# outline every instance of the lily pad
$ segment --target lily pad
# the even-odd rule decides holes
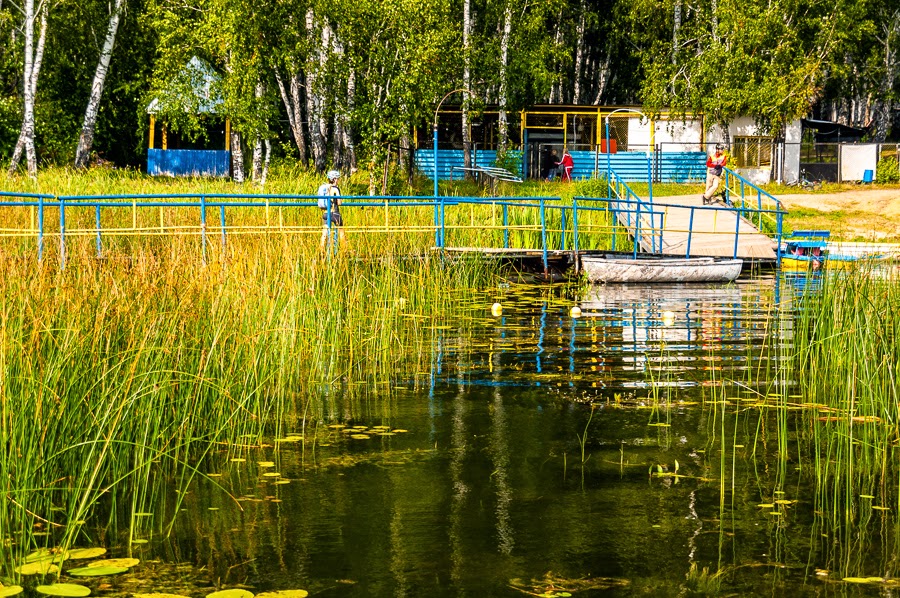
[[[25,563],[32,563],[42,561],[49,561],[62,562],[68,558],[68,553],[61,552],[57,549],[51,548],[42,548],[25,556]]]
[[[45,595],[67,597],[83,597],[91,595],[88,587],[76,584],[64,583],[56,583],[54,584],[37,586],[36,591]]]
[[[842,580],[846,582],[853,583],[862,584],[871,583],[870,578],[860,577],[846,577]]]
[[[187,596],[177,594],[167,593],[138,593],[133,595],[133,598],[190,598]]]
[[[40,574],[45,575],[57,573],[59,572],[59,567],[48,560],[43,560],[24,564],[16,568],[16,572],[22,575],[35,575]]]
[[[267,592],[262,593],[257,595],[256,598],[304,598],[308,597],[309,593],[308,591],[300,589],[293,589],[291,590],[286,590]]]
[[[215,592],[207,595],[206,598],[254,598],[254,594],[247,590],[234,588],[236,589],[228,589]]]
[[[275,463],[271,461],[261,461],[257,464],[261,467],[265,468],[274,467]]]
[[[772,503],[761,503],[763,504],[758,504],[757,507],[762,508],[774,508],[775,505]]]
[[[128,571],[128,567],[100,566],[90,565],[86,567],[75,568],[67,570],[67,574],[78,577],[93,577],[122,574]]]
[[[118,568],[130,568],[140,564],[140,559],[134,558],[115,558],[113,559],[105,559],[91,562],[86,566],[89,568],[113,567]]]
[[[69,551],[69,558],[74,560],[96,558],[104,555],[107,551],[105,548],[99,547],[89,548],[73,549]]]
[[[368,439],[371,437],[369,435],[365,434],[352,434],[350,438],[355,439],[361,440]]]
[[[4,598],[14,596],[20,594],[23,590],[22,586],[14,585],[6,586],[0,587],[0,598]]]

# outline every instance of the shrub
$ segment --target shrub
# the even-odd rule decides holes
[[[900,164],[896,158],[887,157],[889,158],[882,158],[878,163],[876,169],[877,169],[876,182],[879,183],[896,183],[900,182]]]

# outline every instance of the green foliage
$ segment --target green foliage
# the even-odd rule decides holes
[[[900,182],[900,165],[897,158],[887,157],[880,160],[879,161],[876,168],[876,182],[884,184],[889,183],[896,183]]]
[[[508,149],[498,151],[493,166],[504,169],[516,175],[522,175],[522,152]]]

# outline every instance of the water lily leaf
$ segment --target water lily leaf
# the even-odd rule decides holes
[[[889,511],[890,509],[889,507],[879,506],[873,505],[871,508],[875,510],[884,511]]]
[[[96,558],[105,554],[106,554],[107,550],[101,547],[97,547],[93,548],[72,549],[69,553],[69,558],[74,560]]]
[[[861,584],[870,583],[869,578],[859,577],[844,577],[843,581],[851,583],[856,583]]]
[[[211,593],[206,596],[206,598],[254,598],[254,594],[248,590],[240,589],[228,589]]]
[[[145,544],[149,542],[147,539],[134,539],[129,543],[134,544]]]
[[[275,463],[271,461],[261,461],[257,463],[259,466],[264,468],[273,467],[275,466]]]
[[[56,583],[54,584],[37,586],[36,591],[45,595],[67,597],[83,597],[91,595],[88,587],[76,584],[64,583]]]
[[[232,462],[239,463],[247,462],[245,458],[233,458],[229,460]]]
[[[187,596],[177,594],[167,593],[137,593],[133,595],[133,598],[190,598]]]
[[[773,503],[761,503],[763,504],[758,504],[757,507],[762,508],[774,508],[775,504]]]
[[[365,434],[352,434],[351,437],[353,439],[357,439],[361,440],[366,439],[370,439],[370,436]]]
[[[291,590],[286,590],[267,592],[262,593],[257,595],[256,598],[305,598],[309,595],[308,591],[300,589],[295,589]]]
[[[23,591],[23,587],[16,585],[9,586],[0,587],[0,597],[4,598],[13,596],[17,595]]]
[[[107,559],[95,561],[88,564],[87,567],[119,567],[130,568],[140,564],[140,559],[134,558],[115,558],[113,559]]]
[[[884,581],[885,581],[885,579],[881,577],[873,576],[872,577],[868,577],[866,578],[869,582],[874,583],[880,583]]]
[[[281,475],[279,472],[267,472],[262,474],[265,477],[277,477]]]
[[[44,575],[53,574],[59,572],[59,567],[48,560],[43,560],[24,564],[16,568],[16,572],[22,575],[33,575],[40,574]]]
[[[78,577],[91,577],[113,575],[124,573],[128,571],[128,567],[101,566],[89,565],[89,566],[71,569],[67,570],[67,574]]]
[[[32,563],[42,561],[48,561],[61,562],[69,558],[68,553],[59,551],[58,549],[52,548],[42,548],[25,556],[25,563]]]
[[[872,499],[875,497],[872,495],[862,494],[861,493],[860,498],[867,499]]]
[[[409,431],[405,429],[393,429],[392,432],[396,434],[402,433],[406,433]]]

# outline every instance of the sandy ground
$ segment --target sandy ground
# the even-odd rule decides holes
[[[793,228],[821,228],[831,230],[833,235],[848,241],[857,240],[884,241],[891,240],[900,240],[900,188],[888,189],[866,189],[862,188],[838,193],[810,194],[787,194],[778,196],[789,212],[788,219]],[[808,221],[810,226],[803,224]]]

